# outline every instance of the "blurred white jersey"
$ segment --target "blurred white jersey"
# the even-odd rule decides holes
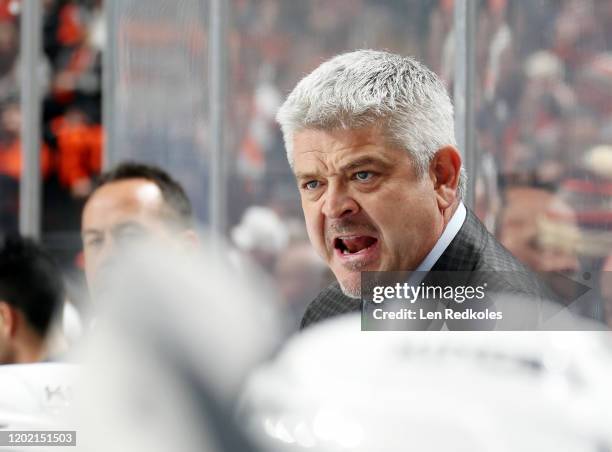
[[[612,355],[609,335],[598,332],[361,332],[359,315],[348,315],[313,326],[289,343],[273,364],[263,368],[251,378],[242,406],[245,423],[268,449],[283,451],[317,450],[388,451],[496,451],[589,451],[612,450],[612,430],[610,426]]]
[[[71,404],[73,399],[73,386],[78,374],[78,365],[59,363],[36,363],[34,364],[20,364],[0,366],[0,430],[39,428],[50,428],[57,427],[60,418]]]

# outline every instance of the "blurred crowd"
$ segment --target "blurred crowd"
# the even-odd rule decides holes
[[[597,281],[612,251],[610,194],[612,183],[612,8],[607,0],[542,0],[534,3],[511,0],[479,0],[476,25],[476,118],[479,165],[472,177],[476,187],[476,213],[512,252],[537,271],[558,271],[577,280]],[[308,246],[295,183],[285,157],[285,149],[274,115],[284,96],[300,77],[329,56],[354,48],[384,48],[421,59],[439,74],[452,92],[454,68],[454,1],[413,0],[314,0],[307,2],[284,2],[276,0],[232,0],[228,35],[229,77],[226,149],[231,154],[228,185],[228,233],[243,259],[257,263],[273,285],[296,303],[296,311],[320,288],[329,280],[322,265],[317,284],[303,284],[311,290],[287,287],[292,266],[300,262],[298,273],[318,262]],[[101,0],[44,0],[44,53],[39,75],[44,94],[41,169],[44,180],[43,235],[65,268],[82,265],[78,241],[73,238],[79,227],[81,209],[101,166],[101,52],[104,41]],[[17,229],[20,157],[19,56],[19,0],[0,1],[0,180],[1,188],[0,223],[5,230]],[[607,314],[595,300],[586,315],[601,319]],[[56,240],[52,240],[56,231],[73,232]]]
[[[48,233],[55,231],[78,231],[82,201],[90,192],[93,178],[100,172],[102,147],[101,106],[101,52],[104,42],[101,1],[44,0],[43,5],[43,56],[37,69],[42,95],[41,171],[43,182],[43,230]],[[1,0],[0,5],[0,187],[3,194],[0,209],[0,224],[3,230],[13,231],[17,229],[18,209],[18,192],[22,162],[20,129],[22,122],[20,103],[20,24],[21,2],[16,0]]]

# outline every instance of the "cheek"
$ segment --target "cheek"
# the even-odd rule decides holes
[[[95,258],[94,254],[88,247],[84,247],[83,250],[84,267],[86,272],[93,262]]]
[[[407,220],[404,203],[401,199],[396,201],[393,196],[375,196],[377,197],[367,198],[363,197],[358,200],[361,210],[367,218],[382,234],[383,238],[394,235],[397,229]]]
[[[93,268],[97,266],[97,253],[94,252],[90,250],[85,250],[84,253],[84,259],[85,269],[88,271]]]
[[[100,257],[100,251],[95,249],[87,248],[87,246],[84,250],[84,269],[87,277],[89,278],[95,275],[97,269],[99,265]]]
[[[404,197],[396,202],[392,198],[385,202],[380,202],[367,212],[381,232],[386,247],[396,250],[403,247],[407,247],[411,249],[420,244],[420,240],[429,234],[432,230],[433,226],[429,217],[429,212],[422,208],[421,206],[406,202]]]
[[[89,285],[91,285],[94,280],[96,275],[96,271],[97,267],[93,260],[87,260],[84,266],[84,269],[85,277]]]
[[[302,202],[303,209],[306,225],[308,235],[311,242],[318,250],[324,247],[323,230],[323,217],[317,205],[308,203]]]
[[[312,244],[318,249],[320,248],[323,242],[323,234],[321,225],[321,221],[316,217],[310,217],[306,216],[306,227],[308,236]]]

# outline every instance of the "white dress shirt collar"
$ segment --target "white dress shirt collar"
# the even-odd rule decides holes
[[[428,272],[438,260],[458,233],[462,226],[465,220],[467,212],[464,205],[461,201],[460,203],[440,237],[435,245],[429,253],[416,269],[415,272]]]

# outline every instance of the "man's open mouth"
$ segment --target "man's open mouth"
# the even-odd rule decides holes
[[[334,243],[334,248],[339,250],[343,255],[352,255],[364,252],[369,248],[373,246],[377,243],[378,239],[374,237],[370,236],[347,236],[345,237],[339,237],[335,238]]]

